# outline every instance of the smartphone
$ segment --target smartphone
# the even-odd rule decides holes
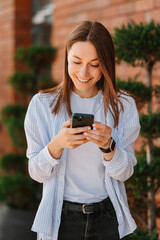
[[[75,114],[72,114],[72,128],[81,127],[88,126],[92,127],[90,128],[93,129],[92,125],[94,122],[94,115],[90,114],[77,113],[73,113]]]

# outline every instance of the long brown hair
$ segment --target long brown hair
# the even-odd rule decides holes
[[[65,51],[65,61],[63,82],[56,87],[40,91],[43,93],[50,93],[57,92],[53,100],[51,105],[56,101],[55,105],[52,112],[56,114],[58,113],[62,104],[66,104],[67,110],[70,117],[72,115],[70,103],[70,92],[73,88],[73,83],[68,73],[68,60],[67,62],[68,53],[74,43],[80,41],[89,41],[95,46],[97,53],[102,73],[102,77],[97,83],[98,89],[101,89],[103,91],[104,99],[104,110],[106,115],[107,110],[109,109],[113,117],[114,121],[114,127],[118,126],[120,110],[124,111],[123,110],[123,106],[121,102],[118,97],[120,91],[117,87],[116,83],[115,70],[115,54],[113,42],[110,34],[106,28],[102,24],[98,22],[84,21],[73,30],[69,35],[66,42]]]

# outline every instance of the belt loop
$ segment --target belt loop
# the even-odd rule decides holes
[[[66,216],[67,214],[69,209],[70,203],[65,201],[65,208],[64,206],[64,202],[63,204],[62,211]]]

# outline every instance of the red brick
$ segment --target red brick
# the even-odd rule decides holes
[[[145,13],[141,12],[139,13],[135,13],[130,15],[128,20],[132,20],[131,19],[133,20],[138,24],[142,22],[145,22]]]
[[[120,14],[126,14],[134,12],[143,11],[148,10],[154,8],[154,1],[152,0],[135,0],[137,1],[132,1],[121,4],[119,4],[118,9]]]
[[[65,8],[56,8],[54,13],[55,19],[58,18],[66,17],[66,16],[70,18],[73,16],[76,16],[78,14],[85,14],[83,13],[87,14],[88,11],[91,9],[94,9],[93,2],[91,1],[87,1],[86,3],[86,1],[83,3],[79,3],[78,5],[78,3],[70,5]],[[64,23],[65,24],[66,24],[65,20]],[[87,10],[87,11],[86,13],[86,8]]]
[[[135,10],[138,11],[143,11],[147,10],[152,9],[155,7],[155,1],[151,0],[138,0],[140,1],[135,1]]]
[[[106,1],[102,0],[98,0],[100,1],[95,1],[94,7],[97,8],[101,8],[109,6],[113,3],[112,2],[111,0],[104,0]],[[93,3],[92,4],[93,6]]]
[[[155,9],[151,11],[151,19],[152,19],[156,20],[154,21],[158,23],[160,22],[160,6],[159,8],[155,8]]]
[[[160,0],[154,0],[156,1],[155,5],[156,7],[160,7]]]
[[[11,6],[6,9],[2,10],[1,15],[0,13],[0,18],[4,17],[5,19],[9,19],[7,18],[11,19],[12,17],[13,15],[14,17],[15,10],[14,6]]]
[[[111,0],[112,4],[117,4],[122,3],[127,1],[125,0],[112,0],[112,2]]]
[[[0,152],[1,156],[6,153],[6,152],[11,151],[12,147],[11,149],[11,141],[5,129],[1,128],[0,131],[0,140],[1,138]]]
[[[160,62],[158,62],[154,65],[152,74],[154,78],[158,79],[159,82],[160,80]],[[158,82],[155,84],[160,84]]]
[[[86,2],[86,0],[76,0],[78,1],[72,0],[65,0],[65,7],[66,9],[72,5],[73,6],[82,5],[80,4],[86,3]],[[60,0],[56,1],[56,8],[59,9],[64,8],[64,0]],[[88,0],[87,2],[91,2],[92,2],[93,5],[93,2],[92,0]]]
[[[136,3],[136,1],[129,1],[131,2],[123,3],[124,4],[119,4],[118,9],[118,13],[121,14],[126,14],[131,13],[135,11]]]
[[[16,5],[15,3],[16,11],[25,12],[31,13],[32,3],[31,5],[31,0],[26,1],[16,0],[15,1]]]
[[[118,10],[117,6],[111,6],[104,8],[100,10],[100,14],[99,12],[100,17],[106,19],[104,18],[108,18],[116,16],[116,18],[118,14]]]
[[[128,17],[126,16],[120,16],[118,17],[117,17],[110,19],[110,25],[112,26],[109,26],[113,28],[112,29],[116,27],[120,27],[123,23],[124,24],[128,22]]]
[[[14,6],[14,0],[7,0],[3,1],[5,0],[0,0],[0,8],[1,10],[7,8],[11,6]]]

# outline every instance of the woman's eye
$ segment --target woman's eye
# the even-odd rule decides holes
[[[91,66],[97,68],[95,67],[99,67],[99,64],[95,65],[91,65]],[[80,64],[82,63],[78,62],[73,61],[74,64]]]
[[[99,64],[95,65],[90,65],[93,67],[99,67]]]

